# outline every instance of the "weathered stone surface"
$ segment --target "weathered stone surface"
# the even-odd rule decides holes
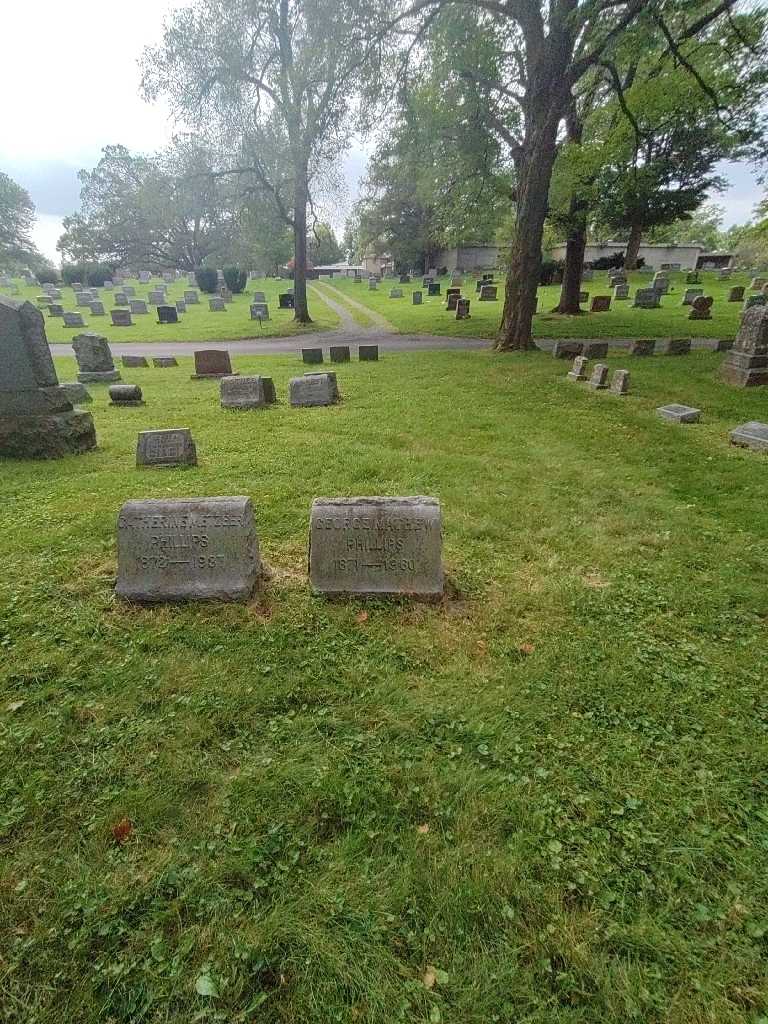
[[[447,295],[447,303],[446,310],[450,312],[455,312],[461,295],[454,291],[449,290],[449,292]]]
[[[629,384],[630,376],[629,371],[623,369],[619,369],[614,372],[612,377],[609,389],[611,393],[622,396],[627,394],[629,390]]]
[[[479,297],[479,301],[497,301],[497,287],[494,285],[483,285],[480,290]]]
[[[290,405],[295,407],[304,406],[324,406],[335,404],[339,398],[338,386],[335,373],[325,373],[305,374],[304,376],[291,379],[289,383],[289,397]]]
[[[590,312],[597,313],[606,312],[610,310],[611,304],[611,296],[602,296],[598,295],[593,297],[590,308]]]
[[[660,291],[654,288],[636,289],[633,307],[637,308],[651,309],[660,307]]]
[[[121,359],[123,367],[127,368],[132,367],[148,367],[148,362],[145,356],[129,355],[123,355]]]
[[[768,424],[758,421],[750,421],[735,428],[729,435],[731,444],[761,452],[768,451]]]
[[[86,326],[85,322],[81,313],[77,312],[64,311],[62,315],[64,321],[63,326],[69,328]]]
[[[13,458],[55,458],[86,451],[96,446],[95,427],[90,413],[75,410],[65,389],[60,388],[47,341],[43,314],[29,302],[0,296],[0,446],[0,455]]]
[[[278,304],[280,309],[295,309],[295,303],[294,294],[291,292],[287,292],[278,294]]]
[[[360,345],[358,348],[358,355],[359,361],[378,361],[379,355],[379,345]]]
[[[673,338],[660,341],[656,349],[657,354],[673,356],[688,355],[691,350],[691,342],[689,338]]]
[[[92,402],[92,397],[84,385],[78,382],[64,382],[59,385],[73,406]]]
[[[103,302],[94,300],[88,305],[92,316],[101,316],[105,315],[105,310]]]
[[[567,377],[574,381],[582,381],[586,380],[586,372],[588,360],[583,356],[575,356],[571,370],[568,372]]]
[[[322,348],[302,348],[302,361],[306,364],[318,364],[323,362],[323,352]]]
[[[137,442],[136,463],[137,467],[156,467],[160,468],[197,465],[196,446],[189,428],[166,429],[143,431],[139,433]]]
[[[736,286],[729,289],[727,300],[729,302],[741,302],[744,298],[745,288],[742,286]]]
[[[140,387],[136,385],[126,384],[117,384],[109,387],[110,405],[114,406],[125,407],[141,406],[145,404],[143,400],[142,391]]]
[[[149,292],[147,300],[150,305],[163,305],[165,302],[165,291],[157,289]]]
[[[582,354],[585,342],[572,340],[562,340],[556,342],[552,350],[552,354],[554,358],[567,359],[572,359]]]
[[[754,277],[751,281],[749,287],[750,290],[758,290],[764,287],[766,283],[765,278],[761,277]]]
[[[668,294],[670,285],[668,279],[664,277],[665,278],[653,278],[652,286],[655,291],[661,295],[665,295]]]
[[[629,299],[629,285],[625,282],[620,282],[615,284],[613,290],[613,297],[615,301],[623,301]]]
[[[428,289],[428,296],[430,297],[441,296],[441,283],[438,281],[430,280],[427,287]]]
[[[220,386],[220,399],[222,408],[235,409],[256,409],[263,408],[275,401],[274,388],[271,378],[265,378],[259,375],[250,376],[235,376],[222,378]],[[265,386],[265,381],[270,384]]]
[[[199,293],[195,290],[185,290],[183,294],[184,296],[184,301],[186,305],[199,304]]]
[[[390,289],[389,296],[390,299],[398,299],[403,297],[403,292],[401,288],[396,288],[394,287]]]
[[[112,309],[110,312],[113,326],[132,326],[133,324],[130,310],[126,309]]]
[[[310,579],[315,591],[330,595],[410,595],[424,597],[438,597],[443,594],[444,582],[442,562],[442,522],[439,501],[426,497],[377,497],[317,498],[311,508],[309,565]]]
[[[175,357],[153,357],[152,363],[154,367],[162,368],[175,367],[179,365]]]
[[[116,592],[119,597],[133,602],[147,603],[205,600],[239,601],[248,599],[256,586],[261,570],[258,541],[251,502],[246,496],[180,499],[151,499],[128,501],[121,508],[118,519],[118,576]]]
[[[607,357],[609,343],[605,341],[588,340],[583,342],[583,346],[581,354],[590,359],[603,359]]]
[[[165,304],[156,306],[157,312],[157,324],[175,324],[179,322],[178,311],[175,305],[170,305]]]
[[[209,311],[226,311],[225,299],[220,296],[212,296],[209,300]]]
[[[199,350],[194,352],[195,368],[195,374],[191,375],[193,379],[220,378],[226,376],[238,376],[232,369],[229,353],[225,350]]]
[[[607,389],[608,385],[607,379],[608,373],[608,365],[599,363],[595,365],[589,381],[589,387],[595,390]]]
[[[671,421],[683,423],[694,423],[700,420],[701,410],[686,405],[674,403],[657,408],[656,412],[663,418]]]
[[[656,341],[653,339],[635,339],[630,344],[629,353],[633,356],[652,356],[655,351]]]
[[[250,304],[250,316],[251,320],[266,321],[270,320],[269,309],[266,302],[257,302],[255,301]]]
[[[455,319],[458,320],[471,319],[470,310],[470,300],[467,298],[460,298],[457,302]]]
[[[743,387],[762,386],[768,384],[768,305],[760,305],[747,309],[743,314],[734,345],[721,366],[721,379],[734,386]]]
[[[692,303],[692,307],[688,319],[691,320],[707,320],[711,319],[711,308],[714,301],[712,297],[702,295],[695,298]]]
[[[755,306],[762,306],[768,304],[768,297],[762,294],[755,295],[751,295],[746,297],[743,307],[744,312],[745,311]],[[54,307],[50,306],[50,316],[54,315],[52,311]]]
[[[186,312],[186,304],[184,300],[179,299],[175,301],[175,306],[177,313],[182,314]]]
[[[252,301],[255,304],[265,304],[267,301],[265,293],[262,291],[254,291]]]
[[[330,346],[329,352],[331,362],[349,362],[351,357],[350,354],[350,347],[347,345],[338,345],[336,346]]]
[[[130,312],[134,315],[145,315],[149,313],[147,304],[144,300],[130,299],[129,304]]]
[[[682,301],[682,306],[691,306],[695,298],[703,295],[703,288],[687,288],[684,293]]]
[[[117,307],[124,307],[128,305],[129,299],[127,295],[124,291],[118,291],[113,294],[114,305]]]
[[[423,303],[423,292],[419,290],[412,291],[412,304],[419,305]]]
[[[78,381],[85,383],[113,382],[121,379],[120,373],[115,369],[113,358],[106,338],[93,332],[85,332],[74,337],[72,343],[79,370],[78,375]]]
[[[48,313],[49,317],[63,317],[64,310],[62,305],[58,303],[51,303],[48,308]]]

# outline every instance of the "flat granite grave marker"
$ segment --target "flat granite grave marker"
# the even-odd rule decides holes
[[[379,355],[379,345],[360,345],[358,348],[358,357],[359,361],[378,361]]]
[[[194,352],[195,372],[190,379],[197,379],[218,378],[226,376],[236,376],[240,374],[232,370],[229,352],[225,350],[199,350]]]
[[[339,398],[338,386],[335,373],[316,373],[294,378],[289,381],[289,401],[291,406],[298,407],[328,406],[336,403]]]
[[[154,367],[162,368],[175,367],[179,365],[175,357],[153,357],[152,363]]]
[[[122,378],[115,367],[113,357],[106,338],[93,332],[86,332],[74,337],[72,344],[79,370],[77,377],[78,381],[84,383],[109,383],[118,381]]]
[[[144,367],[148,367],[147,357],[135,355],[123,355],[121,359],[123,367],[127,368]]]
[[[117,407],[128,407],[143,406],[145,403],[143,399],[141,388],[137,385],[125,384],[117,384],[109,387],[110,405]]]
[[[302,360],[305,364],[318,364],[323,362],[323,352],[322,348],[305,348],[301,350]]]
[[[30,302],[7,297],[0,297],[0,439],[0,455],[12,458],[57,458],[90,450],[96,446],[95,427],[90,413],[74,410],[72,399],[65,388],[60,387],[47,341],[43,316]]]
[[[768,424],[758,421],[750,421],[735,428],[729,435],[731,444],[761,452],[768,451]]]
[[[629,371],[623,369],[619,369],[614,372],[612,377],[609,389],[611,393],[622,396],[627,394],[629,390],[629,382],[630,378]]]
[[[566,377],[574,381],[583,381],[587,379],[586,371],[588,360],[583,356],[576,356],[571,369]]]
[[[118,574],[116,593],[120,598],[139,603],[208,600],[236,601],[247,600],[256,586],[261,572],[259,549],[251,501],[247,496],[179,499],[149,499],[128,501],[121,508],[118,519]]]
[[[595,390],[608,389],[607,377],[608,373],[608,365],[599,363],[595,365],[589,381],[589,387]]]
[[[350,354],[350,347],[347,345],[341,345],[339,346],[330,346],[329,352],[331,362],[349,362],[351,357]]]
[[[674,422],[685,423],[692,423],[699,422],[701,413],[700,409],[681,404],[673,403],[661,407],[657,407],[656,412],[663,418]]]
[[[721,378],[727,383],[739,387],[763,386],[768,383],[768,306],[762,305],[750,308],[744,312],[734,345],[728,354],[720,369]]]
[[[273,380],[256,374],[251,376],[241,376],[225,377],[221,379],[220,388],[220,403],[222,408],[233,409],[257,409],[264,408],[276,401]]]
[[[313,501],[310,518],[309,571],[312,587],[317,592],[329,595],[407,595],[419,597],[438,597],[443,594],[444,580],[442,561],[442,525],[440,504],[436,499],[422,496],[402,497],[317,498]]]
[[[588,340],[583,342],[583,346],[581,354],[590,359],[603,359],[608,357],[608,349],[609,343],[605,341]]]
[[[63,317],[63,326],[68,328],[73,327],[82,327],[87,326],[80,312],[70,312],[64,311],[62,315]]]
[[[198,466],[198,449],[188,427],[174,427],[167,430],[143,430],[139,433],[136,445],[136,466],[156,466],[160,468],[170,468],[176,466]]]

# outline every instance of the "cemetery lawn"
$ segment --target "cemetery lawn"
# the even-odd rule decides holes
[[[622,399],[565,381],[566,364],[543,354],[411,353],[337,367],[344,402],[335,408],[289,409],[286,382],[303,369],[294,357],[236,357],[237,370],[273,374],[282,405],[263,412],[222,412],[215,381],[190,382],[191,358],[171,370],[123,370],[123,379],[143,386],[146,408],[109,409],[105,387],[90,386],[100,449],[58,462],[0,464],[0,916],[0,1016],[4,1023],[349,1024],[758,1024],[768,1019],[768,517],[765,456],[728,446],[728,429],[749,419],[767,419],[765,390],[737,391],[715,381],[722,354],[700,351],[688,357],[632,360],[632,394]],[[255,506],[262,553],[273,572],[262,593],[246,605],[136,608],[114,600],[116,512],[128,498],[249,494]],[[426,493],[442,500],[450,596],[442,603],[327,601],[309,593],[305,566],[309,508],[313,496]],[[191,426],[201,462],[195,470],[138,470],[133,466],[138,429]],[[653,408],[672,401],[703,408],[701,425],[661,422]],[[74,379],[74,360],[58,359],[60,379]]]
[[[540,312],[534,317],[534,336],[545,338],[649,338],[666,337],[733,338],[737,331],[742,309],[742,302],[729,303],[726,296],[731,287],[742,284],[749,294],[750,275],[734,272],[730,281],[718,281],[716,272],[700,272],[701,285],[705,294],[713,296],[712,319],[708,321],[688,321],[690,307],[682,305],[686,273],[669,273],[670,293],[661,299],[661,309],[633,309],[633,301],[612,301],[610,311],[573,317],[550,313],[559,300],[560,286],[541,287],[538,292]],[[456,321],[454,312],[447,312],[445,293],[450,284],[450,277],[440,277],[442,296],[429,298],[418,277],[409,285],[400,285],[397,278],[388,278],[380,282],[377,291],[369,291],[366,281],[355,285],[352,279],[334,277],[331,282],[320,283],[320,291],[328,285],[385,316],[399,333],[448,335],[464,337],[496,337],[503,306],[504,282],[502,273],[496,273],[498,301],[480,303],[475,292],[475,278],[465,275],[462,294],[471,299],[470,320]],[[583,289],[593,296],[613,294],[607,285],[607,271],[595,271],[594,280],[584,283]],[[638,287],[649,287],[652,274],[630,273],[629,278],[631,297]],[[423,290],[422,306],[412,305],[413,290]],[[402,288],[403,299],[389,299],[390,287]],[[338,301],[338,294],[329,290],[328,294]],[[582,307],[588,311],[589,302]]]
[[[209,296],[197,289],[200,301],[198,305],[189,305],[176,324],[158,324],[156,305],[148,305],[148,314],[132,314],[133,326],[120,327],[112,326],[110,312],[114,307],[113,292],[97,289],[105,310],[105,316],[93,316],[88,308],[79,309],[87,326],[83,328],[64,328],[62,319],[44,313],[47,338],[52,343],[60,342],[71,343],[73,337],[82,331],[94,331],[104,336],[111,342],[192,342],[268,338],[301,335],[338,328],[340,319],[322,300],[310,301],[313,324],[304,326],[293,322],[294,310],[278,308],[278,295],[292,285],[290,281],[272,279],[250,280],[244,293],[234,296],[223,312],[210,312],[208,304]],[[250,319],[250,305],[254,291],[264,291],[269,306],[270,320],[261,324]],[[172,305],[191,287],[184,278],[168,286],[167,296]],[[141,284],[136,280],[125,282],[136,289],[135,298],[146,300],[150,290],[156,287],[161,280],[154,278],[150,285]],[[66,311],[77,311],[73,289],[61,286],[62,303]],[[17,280],[20,291],[18,298],[27,298],[33,303],[42,290],[38,287],[31,288]]]

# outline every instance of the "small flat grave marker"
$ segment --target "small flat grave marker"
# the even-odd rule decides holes
[[[294,407],[315,406],[327,406],[337,403],[339,396],[335,373],[317,373],[291,379],[289,383],[289,397],[290,405]]]
[[[329,595],[409,595],[421,597],[440,597],[444,588],[442,560],[442,522],[439,502],[432,497],[377,497],[319,498],[312,503],[310,526],[309,571],[313,590]]]
[[[154,357],[152,361],[154,367],[161,368],[175,367],[179,365],[176,358],[171,356],[172,357]]]
[[[173,428],[139,432],[136,455],[136,467],[158,467],[197,466],[196,446],[189,428]]]
[[[148,362],[146,357],[137,355],[124,355],[122,358],[122,364],[124,368],[148,367]]]
[[[85,322],[81,313],[79,312],[68,312],[64,311],[62,315],[64,321],[63,326],[69,328],[86,326]]]
[[[742,447],[746,447],[752,450],[763,452],[768,451],[768,424],[758,421],[750,421],[735,428],[729,435],[731,444]]]
[[[694,423],[700,421],[701,410],[696,408],[681,404],[675,403],[659,407],[655,411],[663,418],[674,422],[685,423]]]
[[[221,379],[220,390],[221,408],[246,410],[264,408],[276,400],[272,379],[263,377],[259,375],[241,376],[225,377]]]
[[[246,496],[181,499],[151,499],[128,501],[121,508],[118,520],[118,576],[116,592],[120,598],[139,603],[198,600],[246,601],[256,586],[261,570],[258,541],[251,502]]]

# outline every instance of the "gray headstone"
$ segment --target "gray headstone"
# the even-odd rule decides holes
[[[258,541],[250,498],[238,496],[182,499],[151,499],[128,501],[121,508],[118,519],[118,576],[116,592],[119,597],[138,603],[197,600],[247,600],[257,584],[261,569]]]
[[[199,293],[195,290],[184,290],[184,302],[188,305],[199,304]]]
[[[346,362],[350,361],[350,347],[347,345],[341,345],[337,346],[330,346],[329,352],[331,362]]]
[[[651,309],[660,307],[660,292],[654,288],[636,289],[633,307],[640,308]]]
[[[572,359],[582,354],[584,346],[584,341],[564,340],[556,342],[552,350],[553,357],[563,359]]]
[[[575,381],[582,381],[586,380],[587,359],[583,356],[576,356],[571,369],[567,375],[568,378]]]
[[[701,413],[699,409],[685,405],[673,403],[668,405],[656,408],[656,412],[663,418],[674,422],[687,423],[693,423],[699,421]]]
[[[136,466],[141,467],[164,467],[197,466],[197,454],[195,444],[189,428],[173,428],[139,432],[138,436],[136,458]]]
[[[687,338],[677,338],[659,342],[656,350],[657,354],[676,356],[690,354],[691,348],[691,341]]]
[[[146,302],[142,300],[130,299],[129,305],[131,314],[136,315],[141,315],[148,314],[148,308]]]
[[[254,291],[252,299],[253,303],[266,303],[267,301],[265,293],[262,291]]]
[[[152,362],[154,367],[160,368],[177,367],[178,363],[175,357],[153,357]]]
[[[121,359],[123,367],[127,368],[144,367],[148,367],[148,362],[146,357],[138,355],[123,355]]]
[[[290,405],[295,407],[304,406],[325,406],[335,404],[339,398],[338,388],[335,373],[327,373],[305,374],[304,376],[291,379],[289,383],[289,397]]]
[[[94,301],[89,304],[91,315],[96,316],[101,316],[105,315],[105,309],[103,303],[100,301]]]
[[[317,498],[311,508],[309,565],[311,583],[315,591],[331,595],[376,595],[401,594],[425,597],[438,597],[443,594],[444,582],[442,563],[442,522],[439,501],[426,497],[377,497]]]
[[[128,305],[129,299],[126,293],[118,291],[113,293],[113,298],[115,306],[118,307],[123,306],[123,307]]]
[[[423,300],[423,295],[422,291],[417,290],[412,292],[412,304],[417,305],[422,304]]]
[[[611,393],[622,396],[627,394],[629,390],[629,382],[630,376],[628,371],[624,369],[619,369],[614,372],[612,377],[609,389]]]
[[[322,348],[304,348],[302,351],[302,361],[306,364],[318,364],[323,362],[323,352]]]
[[[92,397],[83,384],[76,382],[62,382],[60,386],[73,406],[92,402]]]
[[[212,296],[209,300],[209,311],[225,311],[226,307],[224,299],[220,296]]]
[[[605,341],[588,340],[583,342],[582,354],[588,359],[602,359],[607,358],[609,343]]]
[[[128,298],[129,299],[134,298],[136,293],[135,291],[135,287],[126,285],[123,287],[123,291]]]
[[[768,383],[768,305],[753,307],[744,312],[734,345],[721,366],[721,376],[724,381],[734,386],[743,387],[762,386]]]
[[[237,371],[233,373],[229,351],[216,349],[218,350],[199,350],[194,352],[195,372],[191,379],[204,379],[228,376],[238,376]]]
[[[377,282],[375,278],[370,278],[368,282],[369,291],[370,290],[374,291],[377,290]]]
[[[130,310],[126,309],[112,309],[110,313],[113,326],[132,326],[133,324]]]
[[[136,385],[126,384],[116,384],[109,387],[110,405],[121,407],[126,407],[141,406],[145,404],[143,400],[142,391],[140,387]]]
[[[64,312],[63,305],[55,303],[51,303],[48,308],[48,313],[49,317],[63,317]]]
[[[746,447],[756,451],[768,451],[768,424],[758,421],[750,421],[735,428],[729,435],[732,444],[742,447]]]
[[[268,306],[267,303],[259,301],[259,302],[254,301],[254,302],[250,304],[250,316],[251,320],[266,321],[270,319]]]
[[[403,292],[401,288],[394,288],[394,287],[390,289],[389,298],[393,299],[403,298]]]
[[[65,389],[60,388],[47,340],[43,315],[30,302],[0,296],[0,451],[0,455],[12,458],[58,458],[67,454],[84,452],[95,447],[97,439],[91,414],[75,410]]]
[[[652,356],[655,351],[656,341],[653,339],[638,339],[631,342],[629,351],[631,356]]]
[[[81,327],[86,326],[81,313],[77,312],[70,312],[64,311],[62,315],[63,317],[64,327]]]
[[[629,300],[629,285],[626,283],[618,283],[614,285],[613,294],[614,301]]]
[[[358,348],[358,355],[359,361],[378,361],[379,355],[379,349],[378,345],[360,345]]]
[[[693,304],[693,300],[703,294],[703,288],[697,288],[687,288],[684,293],[682,301],[682,306],[690,306]]]
[[[106,338],[91,332],[87,332],[74,337],[72,344],[79,369],[77,380],[84,383],[113,382],[121,380],[120,374],[115,368],[113,358]]]
[[[275,401],[274,387],[271,378],[266,378],[259,375],[241,376],[222,377],[220,385],[220,400],[222,408],[233,409],[256,409],[263,408]]]
[[[147,302],[152,305],[161,305],[165,303],[165,291],[156,289],[149,292]]]
[[[186,312],[186,304],[184,300],[176,300],[175,305],[178,314],[182,314]]]
[[[595,390],[607,389],[608,385],[607,379],[608,373],[608,366],[601,363],[595,365],[589,381],[589,386]]]

